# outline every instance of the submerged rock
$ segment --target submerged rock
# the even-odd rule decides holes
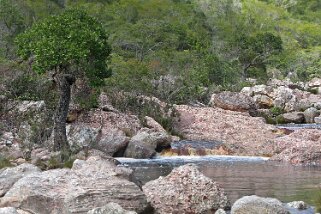
[[[85,213],[92,209],[104,206],[110,202],[114,202],[129,210],[134,210],[141,213],[147,206],[146,198],[142,191],[133,183],[127,180],[129,176],[128,170],[116,166],[114,162],[109,160],[103,159],[99,157],[89,157],[87,161],[77,160],[74,163],[72,169],[59,169],[42,172],[34,172],[22,178],[16,182],[0,201],[0,206],[5,206],[18,207],[24,210],[28,210],[32,213],[50,214],[55,213],[63,214],[80,213]]]
[[[283,205],[279,200],[272,198],[264,198],[253,195],[251,196],[245,196],[235,202],[232,207],[231,214],[290,214],[283,206]]]
[[[155,209],[157,213],[163,214],[174,213],[203,213],[211,211],[214,212],[220,208],[225,208],[230,206],[229,202],[225,194],[223,189],[219,187],[217,183],[200,173],[195,165],[191,164],[188,164],[174,169],[168,176],[159,178],[153,181],[148,182],[143,186],[143,190],[148,200]]]

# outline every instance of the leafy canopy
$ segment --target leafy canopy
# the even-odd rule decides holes
[[[33,65],[33,69],[39,73],[43,73],[47,71],[55,69],[57,72],[77,74],[77,71],[82,70],[94,85],[102,83],[102,78],[107,77],[110,73],[107,67],[106,60],[112,50],[108,44],[106,33],[101,24],[81,10],[67,10],[59,15],[51,16],[34,25],[24,33],[17,37],[18,54],[25,59],[32,57],[34,58]]]

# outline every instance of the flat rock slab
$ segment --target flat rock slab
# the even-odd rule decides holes
[[[110,202],[114,202],[120,205],[127,210],[133,210],[139,212],[143,211],[147,206],[146,198],[142,191],[133,183],[127,180],[130,173],[122,168],[115,165],[112,161],[103,159],[99,157],[90,157],[87,161],[77,160],[74,163],[72,169],[59,169],[32,173],[24,177],[17,181],[0,201],[0,207],[8,206],[13,207],[18,207],[31,213],[52,214],[58,214],[85,213],[95,208],[104,206]]]

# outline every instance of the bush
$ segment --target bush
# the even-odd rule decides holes
[[[270,110],[270,112],[274,115],[272,116],[277,116],[283,114],[284,112],[284,110],[282,108],[278,107],[272,107]]]
[[[0,156],[0,169],[7,167],[11,167],[12,165],[8,159],[4,157]]]
[[[176,111],[172,105],[163,103],[166,106],[162,106],[156,98],[155,99],[148,97],[142,96],[138,96],[133,94],[127,93],[108,93],[113,106],[122,112],[134,114],[138,116],[142,124],[144,124],[144,117],[147,116],[151,117],[157,121],[158,123],[162,125],[165,130],[171,133],[175,132],[173,125],[175,118],[178,116]]]

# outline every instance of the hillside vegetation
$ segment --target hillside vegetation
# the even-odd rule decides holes
[[[112,97],[119,98],[115,93],[124,92],[124,96],[141,95],[155,96],[169,103],[187,103],[206,100],[211,92],[224,89],[237,90],[249,83],[249,78],[255,78],[260,83],[272,77],[280,78],[289,77],[294,81],[310,79],[321,74],[321,0],[302,1],[298,0],[182,0],[48,0],[41,1],[22,0],[0,0],[0,72],[1,94],[13,99],[45,99],[49,104],[55,96],[48,76],[38,75],[31,71],[30,63],[22,63],[16,54],[15,37],[35,23],[52,14],[58,14],[66,9],[73,8],[82,9],[102,23],[108,36],[113,51],[107,60],[112,70],[113,75],[105,80],[105,86],[101,89]],[[99,89],[84,88],[90,91],[91,99],[79,97],[78,101],[86,106],[95,105],[94,99]]]

